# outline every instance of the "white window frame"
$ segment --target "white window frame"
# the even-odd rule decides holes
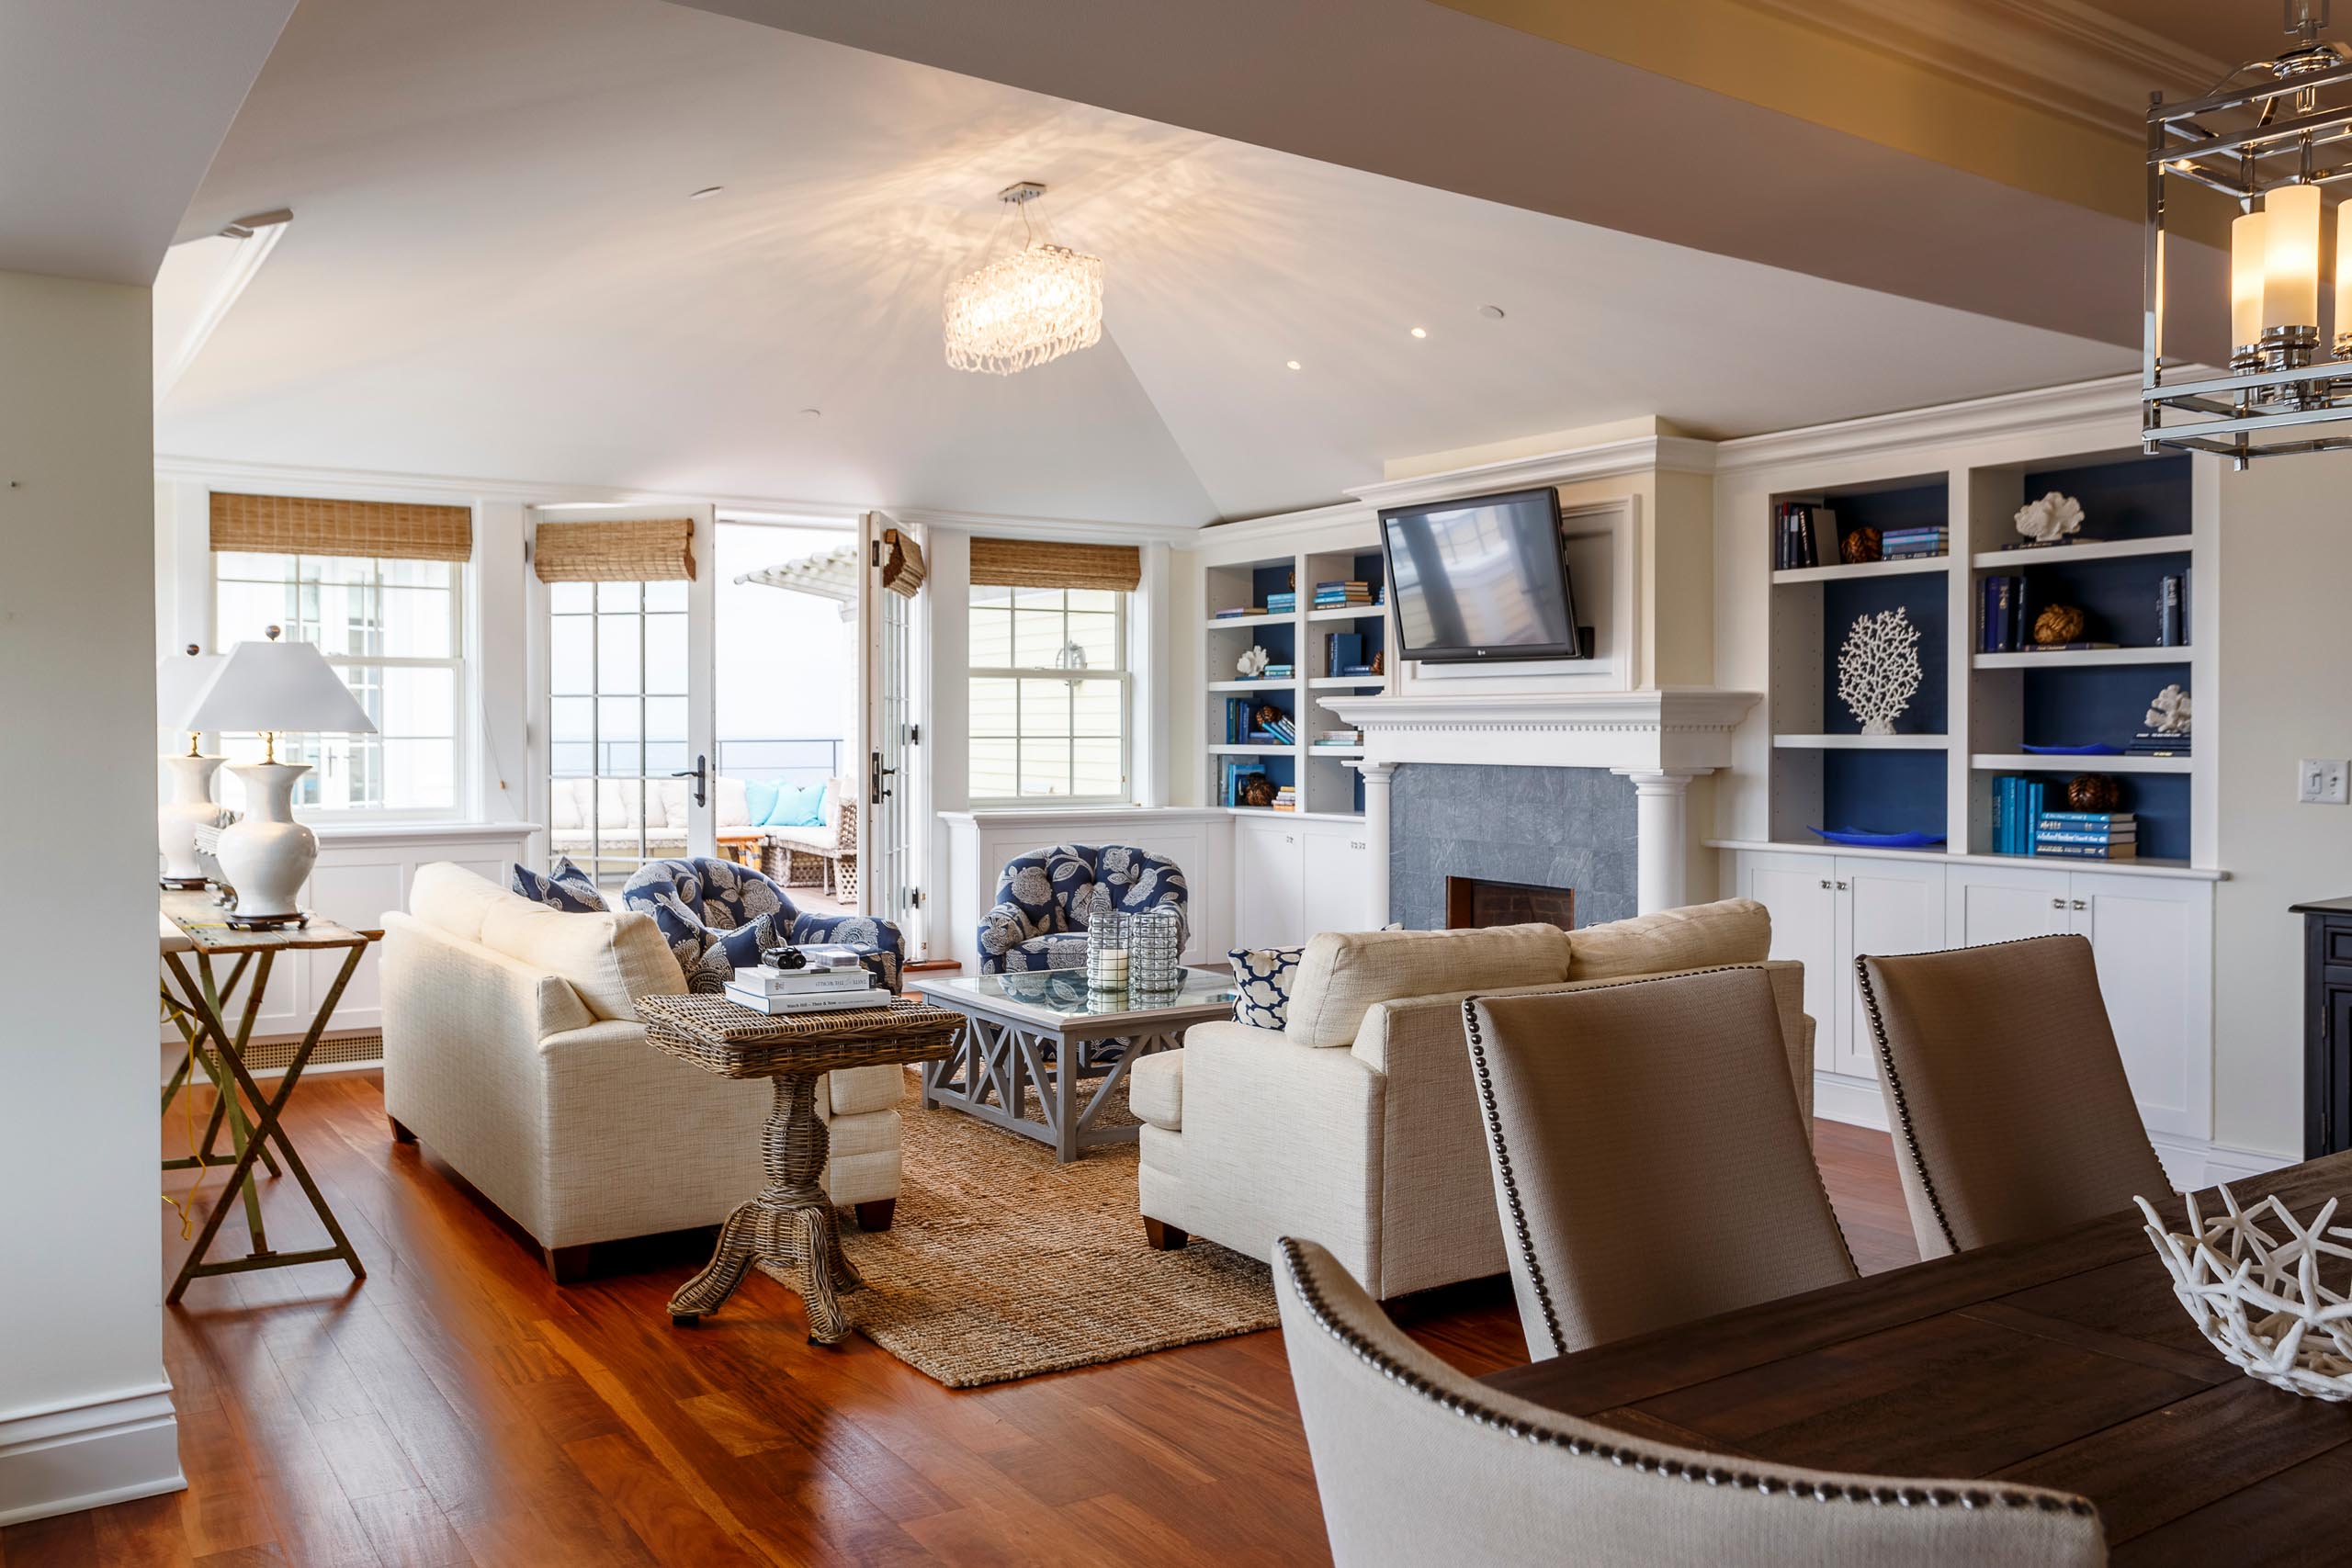
[[[476,697],[469,651],[470,562],[454,562],[450,591],[450,656],[435,658],[357,656],[321,652],[329,666],[339,671],[348,667],[448,669],[453,676],[453,721],[450,806],[444,807],[327,807],[309,805],[297,807],[298,819],[322,824],[348,824],[459,821],[470,819],[474,787],[472,734]],[[233,553],[282,555],[293,559],[356,559],[374,562],[375,587],[381,591],[381,562],[389,558],[294,551]],[[208,552],[209,616],[218,634],[221,577],[219,553]],[[261,579],[230,579],[238,581],[266,581]]]
[[[1134,761],[1136,717],[1134,696],[1136,662],[1134,591],[1115,592],[1114,645],[1121,650],[1121,666],[1116,671],[1090,670],[1079,672],[1050,667],[971,667],[965,683],[967,717],[966,743],[967,770],[969,747],[974,739],[994,739],[1000,737],[974,737],[968,732],[969,684],[978,679],[1010,679],[1016,682],[1025,680],[1057,679],[1102,679],[1115,675],[1120,686],[1121,731],[1120,741],[1121,792],[1106,795],[971,795],[969,803],[975,807],[1007,808],[1122,806],[1132,805],[1136,798]],[[1021,777],[1020,754],[1021,732],[1016,718],[1014,778]],[[967,626],[971,601],[967,593]]]

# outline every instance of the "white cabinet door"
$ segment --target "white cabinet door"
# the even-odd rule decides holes
[[[1370,909],[1371,862],[1366,832],[1360,823],[1300,823],[1302,845],[1302,914],[1301,941],[1324,931],[1351,932],[1374,930],[1385,922],[1385,918],[1374,919]]]
[[[1838,1010],[1836,1004],[1840,971],[1838,960],[1838,908],[1833,859],[1815,856],[1752,853],[1742,855],[1738,878],[1741,896],[1763,904],[1772,919],[1771,959],[1793,960],[1804,965],[1804,1009],[1815,1022],[1815,1066],[1818,1070],[1838,1071]]]
[[[1834,861],[1838,912],[1838,994],[1843,1013],[1838,1028],[1838,1055],[1834,1070],[1864,1079],[1876,1077],[1875,1041],[1861,1002],[1854,964],[1859,956],[1911,953],[1945,948],[1945,866],[1919,862],[1839,857]]]
[[[1295,946],[1303,943],[1303,853],[1296,822],[1245,820],[1238,822],[1236,836],[1236,945],[1242,947]]]
[[[2030,866],[1954,865],[1947,869],[1946,931],[1949,946],[1966,947],[2063,932],[2071,929],[2071,874],[2067,871]]]
[[[2143,1120],[2150,1129],[2203,1138],[2211,1136],[2212,906],[2211,883],[2077,871],[2070,878],[2069,911],[2075,929],[2092,941],[2102,997]]]

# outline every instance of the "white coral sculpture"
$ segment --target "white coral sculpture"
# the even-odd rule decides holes
[[[1904,711],[1922,682],[1922,671],[1917,650],[1919,634],[1903,607],[1858,617],[1845,641],[1838,659],[1838,695],[1862,724],[1862,735],[1887,736],[1894,734],[1894,720]]]
[[[2046,545],[2055,543],[2078,532],[2086,515],[2079,502],[2053,490],[2036,502],[2029,502],[2014,514],[2014,523],[2018,533],[2030,542]]]
[[[1237,663],[1237,673],[1243,679],[1256,679],[1261,676],[1272,661],[1270,653],[1264,647],[1254,645],[1238,657]]]
[[[2188,734],[2191,728],[2191,696],[2177,683],[2166,685],[2154,698],[2143,720],[2155,733],[2169,736]]]
[[[2302,1396],[2337,1403],[2352,1398],[2352,1228],[2331,1226],[2339,1201],[2331,1197],[2306,1227],[2273,1195],[2244,1210],[2225,1185],[2219,1190],[2227,1213],[2204,1221],[2194,1194],[2187,1196],[2187,1232],[2172,1233],[2143,1197],[2133,1198],[2147,1223],[2144,1227],[2173,1282],[2174,1292],[2202,1336],[2245,1374]],[[2319,1277],[2323,1264],[2338,1283],[2332,1288]],[[2276,1237],[2264,1226],[2273,1221],[2285,1235]]]

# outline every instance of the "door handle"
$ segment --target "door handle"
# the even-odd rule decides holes
[[[673,773],[673,778],[692,778],[695,782],[693,792],[693,803],[696,807],[707,807],[707,756],[697,754],[694,769]]]
[[[894,777],[899,770],[892,768],[887,768],[882,765],[882,753],[877,750],[870,753],[869,768],[870,772],[869,804],[877,807],[893,793],[883,782],[886,778]]]

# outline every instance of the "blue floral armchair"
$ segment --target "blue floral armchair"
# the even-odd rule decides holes
[[[762,949],[783,944],[841,944],[857,950],[875,977],[894,993],[899,990],[904,942],[895,924],[863,915],[824,916],[799,913],[781,886],[758,871],[726,860],[695,858],[655,861],[641,866],[621,890],[624,905],[651,916],[695,992],[718,992],[738,967],[756,966]]]
[[[978,931],[980,971],[989,974],[1083,966],[1088,907],[1097,882],[1109,887],[1114,908],[1130,913],[1162,906],[1173,907],[1187,922],[1182,946],[1190,942],[1186,881],[1180,868],[1166,859],[1132,847],[1065,844],[1025,852],[1005,866],[993,907],[982,919]]]

